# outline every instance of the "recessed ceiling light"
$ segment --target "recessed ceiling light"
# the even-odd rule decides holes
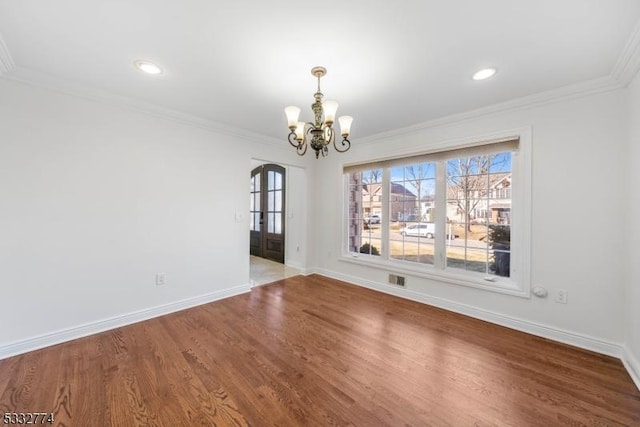
[[[491,77],[496,74],[497,70],[494,68],[487,68],[478,71],[472,76],[473,80],[482,80],[487,79]]]
[[[157,65],[153,63],[146,61],[140,60],[138,60],[134,62],[134,64],[138,69],[148,74],[154,75],[161,74],[163,70]]]

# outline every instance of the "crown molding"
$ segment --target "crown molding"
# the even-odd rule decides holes
[[[629,85],[640,70],[640,20],[629,37],[610,75],[550,90],[465,112],[431,120],[407,127],[362,138],[358,141],[365,143],[383,140],[404,135],[408,135],[428,129],[471,120],[503,112],[520,110],[573,99],[605,92],[621,89]]]
[[[359,143],[368,143],[420,132],[428,129],[472,120],[504,112],[526,109],[624,88],[632,81],[640,69],[640,22],[638,22],[630,36],[610,75],[603,77],[538,93],[472,110],[435,119],[387,132],[380,133],[359,139]],[[76,83],[16,66],[3,39],[0,34],[0,77],[57,92],[114,106],[123,107],[157,117],[171,120],[184,125],[200,128],[215,133],[236,137],[245,140],[282,148],[282,141],[276,138],[253,132],[153,104],[80,85]]]
[[[625,87],[630,84],[640,69],[640,22],[638,22],[633,31],[615,65],[611,74],[613,78],[617,80],[621,86]]]
[[[11,71],[15,68],[15,64],[1,34],[0,35],[0,77],[1,77]]]
[[[359,142],[364,143],[375,142],[401,136],[414,134],[428,129],[465,122],[500,113],[511,112],[543,106],[549,104],[566,101],[596,94],[620,89],[624,87],[618,80],[611,76],[598,78],[522,97],[476,109],[435,119],[387,132],[381,133],[360,139]]]
[[[132,110],[212,132],[239,138],[247,141],[270,145],[276,148],[283,148],[282,140],[256,133],[153,104],[89,87],[64,79],[20,67],[15,67],[12,61],[12,72],[9,76],[0,74],[1,78],[83,99]],[[416,133],[432,128],[454,124],[500,113],[531,108],[619,89],[624,87],[619,80],[611,76],[607,76],[495,104],[461,113],[435,119],[387,132],[377,134],[359,139],[359,143],[364,144]]]
[[[253,132],[175,110],[163,107],[133,98],[117,95],[107,91],[100,90],[61,78],[20,67],[14,67],[12,73],[1,77],[8,80],[74,97],[120,108],[124,108],[159,118],[167,119],[180,124],[205,130],[210,132],[238,138],[246,141],[272,145],[278,148],[283,148],[282,141],[275,138]]]

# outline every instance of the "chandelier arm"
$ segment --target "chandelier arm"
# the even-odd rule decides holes
[[[329,138],[325,140],[324,144],[327,145],[331,144],[333,142],[335,145],[335,132],[332,127],[327,126],[324,131],[328,133]]]
[[[288,140],[291,145],[296,148],[298,148],[299,144],[297,140],[296,139],[296,133],[293,131],[292,130],[288,136]]]
[[[308,144],[305,142],[299,142],[298,146],[296,147],[297,149],[297,153],[299,156],[303,156],[306,153]]]
[[[333,142],[334,142],[334,147],[336,150],[337,151],[341,153],[348,151],[350,148],[351,144],[347,137],[343,137],[343,139],[340,144],[343,147],[347,147],[343,149],[338,148],[338,144],[337,146],[335,139]]]

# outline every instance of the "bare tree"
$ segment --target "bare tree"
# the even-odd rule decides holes
[[[363,172],[362,173],[362,182],[366,184],[378,183],[381,181],[382,171],[381,169],[373,169],[375,170],[371,170]]]
[[[482,199],[482,197],[486,197],[489,190],[489,173],[501,170],[503,165],[506,164],[506,157],[497,155],[481,155],[454,159],[447,162],[447,166],[448,198],[456,201],[458,210],[464,215],[465,223],[468,231],[471,231],[471,225],[470,216]]]
[[[373,169],[371,170],[364,171],[361,173],[362,181],[362,187],[366,189],[369,196],[368,202],[363,207],[363,214],[367,208],[369,217],[373,214],[372,209],[374,198],[375,185],[381,186],[382,170],[380,169]],[[363,226],[365,230],[370,229],[370,219],[364,218],[363,219]]]
[[[422,164],[413,165],[405,168],[406,174],[405,179],[412,184],[412,185],[416,190],[416,210],[422,217],[421,206],[421,198],[424,196],[422,186],[424,180],[430,177],[434,164],[430,163],[420,163]]]

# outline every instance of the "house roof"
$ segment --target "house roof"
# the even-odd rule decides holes
[[[493,173],[488,175],[488,182],[487,179],[487,175],[473,175],[465,177],[466,181],[465,183],[470,191],[482,190],[487,188],[492,189],[499,188],[501,184],[509,184],[503,186],[508,187],[511,185],[512,172],[505,172],[503,173]],[[456,198],[457,192],[456,187],[448,185],[447,188],[447,194],[449,198]]]
[[[391,195],[403,196],[406,198],[418,198],[415,194],[409,190],[404,186],[400,184],[391,182]],[[381,190],[381,183],[375,183],[373,184],[363,184],[363,191],[367,194],[380,194]]]

